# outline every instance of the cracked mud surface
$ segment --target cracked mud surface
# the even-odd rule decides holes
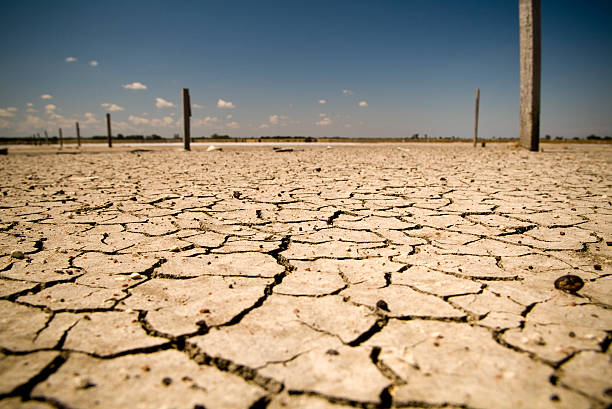
[[[612,147],[605,145],[544,145],[543,153],[530,153],[501,143],[474,150],[469,144],[410,144],[402,151],[388,145],[338,146],[305,146],[290,152],[276,152],[269,147],[224,147],[223,151],[182,152],[166,146],[143,150],[86,148],[76,155],[59,155],[51,148],[25,148],[0,159],[0,408],[351,408],[399,407],[414,408],[605,408],[612,404]],[[555,288],[555,279],[568,274],[580,276],[585,286],[573,294]]]

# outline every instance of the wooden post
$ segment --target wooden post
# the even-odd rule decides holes
[[[49,144],[48,135],[47,131],[45,129],[44,133],[45,137],[45,144],[49,145],[47,144]]]
[[[475,148],[477,146],[478,136],[478,131],[479,111],[479,103],[480,91],[478,87],[476,91],[475,110],[475,114],[474,133],[474,137],[473,142]]]
[[[79,147],[81,146],[80,129],[79,124],[80,123],[76,122],[76,130],[77,142],[77,146]]]
[[[112,142],[111,123],[111,118],[110,113],[107,113],[106,115],[107,125],[108,143],[109,148],[112,148]]]
[[[520,46],[520,142],[521,146],[532,151],[538,151],[539,147],[540,117],[540,94],[541,72],[541,23],[540,0],[519,0]]]
[[[37,133],[37,135],[38,145],[42,145],[42,142],[40,133]]]
[[[182,91],[183,113],[184,135],[184,149],[190,152],[190,125],[191,109],[189,91],[187,88],[183,88]]]
[[[62,128],[59,128],[59,135],[60,149],[64,148],[63,147],[63,137]]]

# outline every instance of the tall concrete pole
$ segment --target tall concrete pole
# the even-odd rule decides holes
[[[190,152],[190,126],[191,108],[190,102],[189,91],[187,88],[183,88],[182,91],[183,113],[184,135],[184,149]]]
[[[539,147],[540,119],[540,94],[541,72],[541,15],[540,0],[519,0],[520,46],[520,142],[521,146],[532,151],[538,151]]]
[[[111,118],[110,113],[107,113],[106,115],[107,125],[108,143],[109,148],[112,148],[112,142],[111,123]]]
[[[76,130],[77,142],[77,146],[79,147],[81,146],[80,129],[79,124],[80,123],[76,122]]]
[[[475,148],[477,145],[478,135],[478,131],[479,111],[479,103],[480,91],[478,87],[476,91],[475,109],[475,113],[474,132],[474,137],[473,142]]]

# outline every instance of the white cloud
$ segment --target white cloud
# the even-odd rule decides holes
[[[331,124],[332,122],[328,117],[324,117],[326,118],[323,118],[319,121],[315,123],[316,125],[321,126],[327,126]]]
[[[0,117],[14,117],[14,113],[9,110],[11,109],[6,109],[0,108]]]
[[[192,108],[198,109],[202,109],[205,107],[202,105],[198,104],[194,103],[193,105],[192,103]]]
[[[26,110],[26,112],[30,113],[34,113],[38,112],[37,110],[31,107],[28,107]]]
[[[25,106],[29,107],[33,107],[33,103],[29,102],[25,104],[27,105]]]
[[[205,126],[210,126],[214,125],[218,122],[218,118],[214,117],[206,116],[205,118],[201,119],[196,119],[192,120],[192,126],[196,127]]]
[[[154,118],[149,121],[149,124],[152,126],[159,127],[178,126],[178,121],[176,121],[170,116],[166,116],[162,118]],[[142,119],[146,119],[144,118],[139,118]]]
[[[127,89],[136,90],[142,90],[147,89],[147,86],[146,85],[141,83],[142,82],[134,82],[132,83],[123,85],[123,88]]]
[[[27,115],[26,120],[26,125],[32,128],[45,128],[47,125],[46,121],[45,121],[39,117],[31,115]]]
[[[360,101],[358,105],[360,106],[358,107],[368,107],[368,103],[365,101]]]
[[[89,65],[93,67],[97,67],[99,65],[98,61],[94,60],[93,60],[89,62]]]
[[[52,104],[49,104],[45,106],[45,110],[47,114],[51,115],[51,114],[55,113],[56,105]]]
[[[353,126],[350,124],[345,124],[344,127],[346,128],[350,128]]]
[[[232,114],[228,114],[226,117],[227,120],[228,118],[228,120],[233,118],[233,115]]]
[[[53,97],[49,94],[44,94],[39,98],[44,99],[52,99]]]
[[[277,125],[279,122],[279,116],[275,114],[269,116],[269,122],[273,125]]]
[[[105,108],[109,111],[112,112],[119,111],[123,111],[124,109],[124,108],[115,104],[103,103],[100,105]]]
[[[343,95],[352,95],[353,93],[352,91],[347,89],[343,89],[342,92]]]
[[[0,120],[0,128],[8,128],[12,127],[13,124],[10,122],[6,120]]]
[[[76,62],[77,60],[77,58],[73,57],[68,57],[64,60],[69,63],[72,62]]]
[[[156,107],[161,109],[162,108],[167,108],[174,107],[174,104],[162,98],[157,97],[156,100]]]
[[[95,118],[94,114],[90,112],[86,112],[84,115],[86,119],[82,122],[79,124],[84,125],[89,125],[98,124],[100,121]]]
[[[226,126],[233,129],[237,129],[241,127],[240,126],[238,122],[232,121],[234,122],[227,123]]]
[[[7,111],[12,112],[16,112],[19,110],[15,107],[9,107],[8,106]]]
[[[222,108],[226,108],[230,109],[235,108],[234,104],[232,102],[223,100],[224,99],[219,98],[217,103],[217,107]]]
[[[266,129],[270,127],[266,124],[260,124],[258,128],[262,129]]]
[[[327,101],[328,100],[322,99],[321,99],[317,102],[320,104],[325,104]]]
[[[319,116],[321,117],[325,117],[328,115],[324,113],[320,113]]]
[[[149,119],[130,115],[127,119],[135,125],[149,124]]]

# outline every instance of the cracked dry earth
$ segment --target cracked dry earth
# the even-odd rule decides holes
[[[544,153],[532,153],[499,143],[476,149],[469,144],[410,144],[401,149],[388,145],[294,147],[294,152],[275,152],[269,147],[226,147],[221,151],[182,151],[166,147],[147,151],[118,148],[67,155],[25,149],[1,158],[0,238],[0,408],[347,408],[351,407],[478,408],[605,408],[612,404],[612,204],[612,145],[544,145]],[[574,294],[555,289],[554,281],[567,273],[581,277],[585,286]]]

